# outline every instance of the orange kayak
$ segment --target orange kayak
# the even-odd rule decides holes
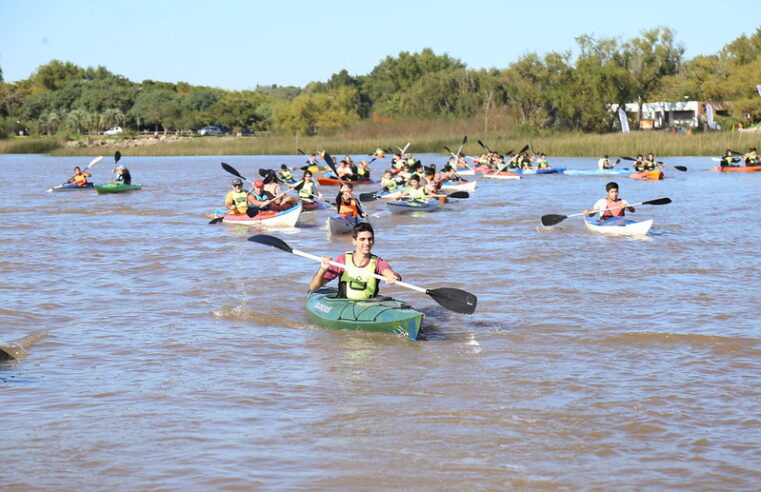
[[[725,172],[761,172],[761,164],[756,166],[726,166],[724,167],[718,166],[711,168],[711,170]]]
[[[642,180],[662,180],[664,176],[663,171],[656,169],[657,170],[642,171],[633,173],[629,175],[630,178]]]

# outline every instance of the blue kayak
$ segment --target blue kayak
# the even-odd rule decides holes
[[[57,185],[52,187],[47,190],[49,192],[78,191],[81,190],[93,189],[94,187],[93,183],[88,182],[86,185],[82,186],[77,185],[73,183]]]
[[[616,169],[586,169],[582,170],[578,169],[569,169],[565,170],[564,174],[569,175],[596,176],[623,175],[629,176],[628,175],[634,172],[634,170],[630,168],[620,168]]]
[[[562,174],[565,172],[565,168],[545,168],[543,169],[508,169],[508,171],[518,174],[526,175],[541,174]]]
[[[440,201],[436,199],[425,201],[412,200],[402,201],[391,201],[385,202],[392,213],[400,213],[420,211],[431,211],[435,210],[439,207]]]

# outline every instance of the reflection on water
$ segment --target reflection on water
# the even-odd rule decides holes
[[[123,152],[122,162],[145,188],[135,193],[99,196],[95,192],[45,193],[46,188],[67,178],[72,167],[91,159],[0,155],[0,249],[0,339],[6,344],[33,333],[50,334],[27,347],[24,359],[0,363],[4,423],[0,448],[4,466],[0,487],[11,490],[116,488],[155,489],[463,490],[548,489],[752,490],[761,480],[757,380],[761,350],[757,300],[752,285],[760,270],[755,204],[761,174],[725,175],[705,170],[714,164],[707,158],[662,159],[689,167],[688,173],[668,172],[663,182],[644,182],[616,176],[623,197],[633,202],[670,197],[672,205],[638,207],[635,217],[656,219],[647,240],[588,233],[578,217],[548,229],[539,224],[541,214],[577,214],[603,196],[607,178],[553,175],[524,177],[521,181],[482,180],[469,199],[456,201],[431,214],[391,214],[381,199],[364,205],[378,234],[375,251],[415,286],[462,288],[478,295],[478,311],[471,317],[448,312],[427,296],[392,285],[382,291],[425,312],[420,342],[383,334],[323,330],[307,322],[302,301],[317,263],[245,240],[251,233],[273,233],[295,248],[317,255],[334,255],[352,249],[349,236],[330,236],[325,226],[330,208],[304,214],[296,228],[274,231],[208,223],[208,213],[221,206],[231,180],[214,157],[132,158]],[[301,157],[225,157],[246,176],[281,163],[302,166]],[[595,167],[596,159],[553,159],[554,163],[577,169]],[[109,179],[108,157],[93,169],[96,183]],[[375,161],[372,172],[377,178],[389,162]],[[425,163],[443,164],[445,157],[422,156]]]

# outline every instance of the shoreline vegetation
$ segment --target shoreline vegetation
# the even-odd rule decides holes
[[[432,153],[445,155],[444,145],[456,149],[466,133],[442,132],[433,131],[428,133],[416,132],[370,136],[347,135],[294,137],[272,135],[248,137],[223,136],[213,137],[161,135],[158,139],[150,135],[118,138],[92,137],[80,141],[78,145],[68,145],[53,137],[16,137],[0,141],[0,154],[47,154],[53,156],[93,156],[111,154],[118,150],[126,156],[298,155],[297,148],[309,154],[325,150],[333,154],[371,154],[377,147],[395,150],[411,142],[409,149],[413,154]],[[502,153],[516,151],[528,143],[537,152],[544,152],[550,156],[589,157],[632,155],[650,152],[663,156],[720,156],[727,148],[743,151],[752,146],[758,146],[759,134],[734,132],[700,132],[692,134],[671,134],[666,132],[641,131],[625,134],[597,134],[567,133],[533,136],[506,136],[495,133],[470,133],[462,152],[473,157],[484,152],[477,140],[484,142],[491,150]]]

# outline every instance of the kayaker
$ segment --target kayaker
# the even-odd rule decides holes
[[[285,196],[285,193],[279,193],[275,195],[264,189],[264,181],[260,179],[254,182],[252,191],[248,193],[247,202],[249,206],[258,207],[260,210],[283,211],[291,208],[298,204],[298,199],[292,196]]]
[[[116,169],[115,168],[114,182],[129,185],[131,184],[131,175],[128,169],[122,166],[123,165],[118,165]]]
[[[87,186],[88,182],[87,178],[93,176],[87,171],[82,171],[78,165],[74,169],[74,176],[65,182],[66,184],[74,182],[76,186]]]
[[[608,155],[604,155],[598,162],[598,168],[602,170],[614,168],[614,164],[611,163]]]
[[[322,200],[323,196],[319,191],[316,183],[313,179],[313,174],[310,170],[305,170],[302,179],[298,182],[292,185],[289,185],[289,188],[296,189],[298,192],[299,199],[309,202],[313,202],[316,198]]]
[[[640,172],[645,170],[644,165],[644,159],[642,155],[643,154],[638,154],[633,164],[633,168],[636,172]]]
[[[397,197],[397,201],[406,198],[412,201],[426,202],[428,199],[425,188],[421,187],[420,179],[417,174],[412,174],[408,183],[409,187],[400,193]]]
[[[723,155],[722,156],[720,162],[720,167],[734,167],[736,162],[732,152],[731,150],[727,149]]]
[[[547,160],[547,156],[545,153],[541,153],[543,154],[540,154],[539,158],[536,162],[536,168],[539,169],[546,169],[550,168],[550,166]]]
[[[353,185],[350,183],[343,183],[336,198],[337,213],[346,218],[351,217],[355,222],[360,217],[367,218],[367,214],[362,209],[357,199],[353,195]]]
[[[749,166],[756,166],[761,165],[761,158],[757,154],[757,150],[755,147],[751,147],[748,153],[745,154],[742,159],[744,162],[746,167]]]
[[[357,179],[360,181],[370,181],[370,172],[369,165],[367,161],[360,161],[359,166],[357,170]]]
[[[600,220],[601,222],[612,217],[621,217],[625,216],[625,211],[635,212],[634,207],[631,207],[627,201],[618,197],[619,189],[617,182],[609,182],[606,186],[606,190],[607,196],[597,201],[591,209],[583,211],[584,215],[589,216],[593,216],[599,212],[601,215]]]
[[[402,279],[400,275],[393,271],[389,264],[371,252],[375,241],[373,228],[368,222],[360,222],[353,227],[352,234],[352,242],[355,249],[338,256],[332,261],[385,277],[387,283],[392,284]],[[330,257],[323,256],[321,260],[321,266],[312,278],[309,289],[313,291],[318,289],[333,279],[339,277],[338,296],[350,299],[366,299],[377,296],[379,289],[379,280],[373,277],[360,275],[361,273],[330,265]]]
[[[232,180],[232,191],[228,192],[225,198],[225,207],[230,215],[238,215],[245,214],[248,207],[247,201],[248,191],[242,189],[243,183],[239,177]]]
[[[648,153],[646,158],[643,162],[643,169],[647,171],[655,170],[660,165],[656,160],[653,153]]]
[[[281,166],[279,173],[282,180],[287,183],[290,183],[294,181],[294,179],[293,175],[291,171],[284,162]]]
[[[390,192],[396,190],[397,186],[397,181],[393,174],[393,171],[389,169],[385,171],[380,183],[383,190]]]

